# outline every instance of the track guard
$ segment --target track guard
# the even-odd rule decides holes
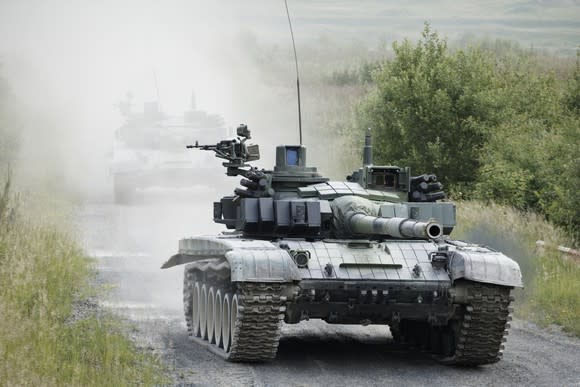
[[[247,240],[236,238],[195,237],[180,240],[178,254],[173,255],[162,267],[163,269],[184,264],[198,262],[200,266],[211,262],[226,259],[230,267],[232,282],[262,282],[279,283],[300,281],[302,277],[292,258],[287,251],[267,241],[255,240]]]
[[[453,281],[460,279],[470,280],[476,282],[486,283],[506,286],[511,287],[523,287],[521,271],[518,264],[514,261],[501,253],[485,249],[484,251],[477,251],[457,250],[452,252],[449,262],[448,267],[449,272]]]
[[[301,280],[301,275],[293,260],[285,250],[279,249],[273,249],[269,250],[256,251],[246,250],[233,250],[225,254],[226,258],[230,264],[232,282],[292,282]]]

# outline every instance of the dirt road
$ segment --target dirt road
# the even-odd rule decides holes
[[[211,207],[201,202],[195,206],[179,203],[168,205],[115,206],[108,204],[89,205],[84,208],[79,221],[87,251],[98,258],[99,280],[112,286],[111,292],[101,303],[128,319],[135,326],[131,333],[135,341],[145,350],[159,354],[171,371],[175,385],[250,385],[265,386],[288,385],[304,386],[315,385],[343,386],[410,385],[448,386],[453,385],[532,385],[557,386],[580,385],[580,341],[555,330],[545,330],[523,321],[513,321],[503,360],[496,364],[473,369],[450,367],[439,364],[428,355],[394,343],[387,327],[377,326],[359,327],[332,325],[317,321],[285,326],[276,361],[266,364],[240,364],[227,362],[189,341],[182,313],[181,297],[182,269],[159,270],[160,265],[175,251],[179,237],[201,233],[212,233],[220,230],[219,226],[205,221],[211,217]]]

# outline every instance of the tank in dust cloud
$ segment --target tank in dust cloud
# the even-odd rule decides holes
[[[131,112],[129,102],[121,103],[121,109],[126,121],[116,132],[110,165],[113,177],[114,199],[117,204],[129,204],[149,190],[162,189],[178,189],[194,187],[216,175],[211,169],[212,159],[209,154],[192,154],[184,149],[183,145],[192,134],[204,141],[214,141],[231,135],[231,131],[226,128],[222,118],[196,109],[193,97],[191,109],[185,112],[182,117],[173,117],[163,113],[156,102],[145,103],[143,112]]]
[[[213,236],[200,236],[179,240],[179,253],[170,258],[162,268],[185,265],[184,290],[184,307],[187,326],[192,340],[231,361],[268,361],[276,357],[283,322],[291,325],[311,318],[339,324],[388,324],[395,340],[429,350],[445,363],[472,366],[493,363],[500,360],[510,318],[511,290],[523,286],[518,264],[501,253],[488,248],[451,239],[449,235],[456,224],[454,203],[439,201],[445,197],[435,175],[412,176],[409,168],[373,165],[370,134],[366,136],[363,166],[342,182],[330,181],[306,165],[306,149],[302,146],[277,146],[274,170],[259,170],[245,163],[259,159],[258,146],[247,143],[251,135],[245,125],[238,127],[236,138],[213,145],[196,145],[188,147],[214,151],[221,158],[229,176],[242,176],[241,187],[213,204],[214,222],[224,224],[229,231]]]

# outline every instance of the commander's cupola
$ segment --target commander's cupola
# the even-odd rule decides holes
[[[301,145],[279,145],[276,149],[276,164],[272,173],[272,187],[278,192],[290,191],[294,192],[297,187],[313,184],[322,183],[329,180],[319,174],[316,167],[306,167],[306,148]]]

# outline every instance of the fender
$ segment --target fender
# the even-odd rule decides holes
[[[514,287],[523,287],[521,271],[519,266],[515,261],[501,253],[485,249],[469,250],[458,249],[450,253],[450,258],[448,268],[451,277],[453,281],[463,278],[472,281]]]
[[[302,277],[293,260],[286,250],[280,248],[267,241],[257,240],[246,240],[235,237],[196,237],[179,240],[179,253],[174,255],[162,265],[162,269],[199,261],[201,265],[206,265],[210,259],[218,261],[225,258],[229,265],[231,273],[231,282],[275,282],[280,283],[300,281]]]

